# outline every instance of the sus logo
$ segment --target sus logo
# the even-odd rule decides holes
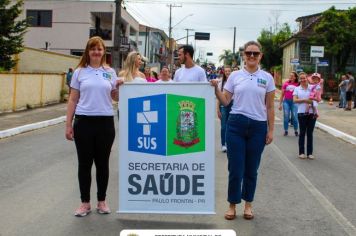
[[[128,146],[129,151],[139,152],[165,156],[175,155],[205,151],[205,100],[201,98],[182,96],[170,94],[156,95],[129,99],[128,104],[128,120],[129,128]]]

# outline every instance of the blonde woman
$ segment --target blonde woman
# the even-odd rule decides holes
[[[142,64],[142,59],[141,55],[137,52],[133,51],[128,54],[128,55],[124,63],[124,66],[122,71],[120,71],[119,76],[125,82],[136,82],[143,83],[147,82],[145,76],[142,72],[138,71]]]

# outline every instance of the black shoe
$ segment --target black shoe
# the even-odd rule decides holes
[[[299,136],[299,135],[298,131],[295,131],[295,136]]]
[[[288,136],[288,131],[285,131],[284,134],[284,136]]]

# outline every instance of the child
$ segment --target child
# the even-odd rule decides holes
[[[318,103],[321,99],[321,87],[320,85],[321,77],[319,73],[313,73],[311,77],[310,86],[310,90],[311,90],[310,94],[309,99],[314,100],[311,102],[313,103],[308,106],[307,107],[306,113],[309,113],[309,110],[312,109],[312,111],[316,118],[320,117],[317,109]]]

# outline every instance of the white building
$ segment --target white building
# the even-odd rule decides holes
[[[108,56],[107,61],[111,63],[111,57],[110,52],[113,46],[114,38],[115,6],[115,2],[111,1],[66,1],[54,0],[50,1],[46,0],[26,0],[24,3],[24,10],[22,14],[22,18],[29,18],[30,26],[24,38],[24,45],[30,47],[44,49],[64,54],[81,55],[85,48],[86,43],[91,36],[97,35],[102,37],[105,41],[108,51]],[[121,10],[122,20],[121,28],[122,34],[121,44],[122,60],[129,51],[137,50],[137,46],[139,29],[139,24],[123,7]]]
[[[159,70],[164,66],[167,65],[168,51],[168,42],[169,42],[167,34],[162,30],[143,25],[140,25],[139,30],[138,49],[141,54],[148,58],[149,62],[148,66],[155,67]]]

